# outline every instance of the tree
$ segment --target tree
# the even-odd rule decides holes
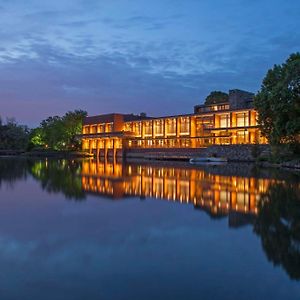
[[[82,124],[83,118],[87,116],[87,112],[86,111],[78,110],[73,111],[75,112],[68,111],[63,118],[64,127],[65,131],[65,143],[69,149],[78,148],[80,147],[80,141],[77,137],[78,135],[82,133]]]
[[[77,135],[81,134],[82,130],[82,124],[83,118],[88,114],[84,111],[80,110],[75,110],[74,112],[70,111],[66,113],[63,117],[56,116],[52,117],[49,117],[41,122],[40,127],[34,129],[31,133],[30,141],[31,143],[31,147],[40,147],[47,148],[55,150],[61,150],[80,149],[80,142],[77,138]]]
[[[213,91],[206,97],[205,102],[206,105],[216,104],[221,103],[228,102],[229,96],[228,94],[221,91]]]
[[[258,113],[258,122],[261,128],[262,133],[269,140],[270,144],[275,145],[286,144],[292,147],[294,150],[299,151],[300,123],[300,53],[296,53],[291,55],[282,65],[274,65],[274,67],[268,71],[264,79],[260,90],[255,97],[254,105]]]
[[[14,119],[8,119],[6,123],[7,124],[3,124],[1,120],[0,125],[0,150],[25,150],[27,146],[29,135],[29,130],[27,126],[19,125],[18,125]]]

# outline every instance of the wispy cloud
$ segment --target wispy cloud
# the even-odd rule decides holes
[[[200,102],[211,89],[227,89],[237,87],[256,91],[266,70],[275,63],[280,63],[292,52],[300,49],[300,37],[297,30],[300,23],[296,13],[300,8],[300,4],[297,0],[287,3],[282,0],[246,1],[176,1],[176,5],[171,1],[129,1],[117,0],[106,2],[73,0],[65,0],[42,3],[37,0],[31,0],[24,2],[14,0],[0,2],[0,40],[0,101],[2,114],[15,116],[27,122],[31,121],[36,122],[48,113],[61,113],[65,110],[80,107],[97,113],[117,110],[131,112],[148,111],[153,114],[163,114],[165,109],[171,113],[191,111],[193,104]],[[35,103],[41,113],[35,117],[26,112],[13,109],[15,103],[24,108],[29,103]],[[271,4],[273,9],[269,10]]]

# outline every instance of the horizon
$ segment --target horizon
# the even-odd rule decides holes
[[[263,78],[268,70],[275,64],[282,64],[292,53],[300,51],[299,15],[300,2],[295,0],[287,2],[280,0],[248,1],[244,0],[184,1],[129,1],[119,0],[102,3],[97,1],[65,0],[60,1],[56,0],[42,4],[37,0],[30,0],[25,3],[17,0],[9,1],[0,0],[1,28],[5,28],[0,33],[2,43],[0,50],[0,116],[4,119],[14,117],[18,123],[33,127],[49,116],[63,115],[68,111],[79,109],[87,111],[89,116],[117,112],[139,114],[144,111],[150,116],[171,115],[191,113],[194,105],[201,104],[209,93],[215,90],[227,92],[231,89],[240,89],[255,93],[259,90]]]

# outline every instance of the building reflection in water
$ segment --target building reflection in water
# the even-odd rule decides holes
[[[260,199],[260,195],[266,192],[270,184],[274,183],[274,179],[247,177],[217,175],[199,168],[187,167],[179,167],[139,165],[124,165],[116,163],[89,161],[84,161],[82,167],[82,187],[84,191],[108,196],[114,198],[119,198],[137,196],[142,198],[147,197],[177,201],[184,203],[191,203],[197,208],[201,208],[208,212],[211,216],[219,216],[226,215],[231,212],[235,212],[252,215],[256,215],[258,211],[258,204]]]
[[[87,194],[91,193],[116,199],[131,197],[166,199],[170,201],[177,201],[184,204],[191,204],[196,208],[206,211],[213,218],[228,216],[229,227],[237,227],[247,224],[252,224],[253,232],[260,238],[262,247],[269,261],[276,266],[280,265],[292,279],[300,280],[300,174],[278,170],[255,169],[252,165],[230,164],[218,167],[196,166],[185,164],[174,167],[162,162],[150,165],[106,163],[94,161],[54,160],[27,160],[5,159],[0,161],[0,185],[7,183],[11,186],[18,180],[26,181],[30,175],[40,183],[41,188],[50,194],[63,193],[67,199],[78,200],[86,199]]]

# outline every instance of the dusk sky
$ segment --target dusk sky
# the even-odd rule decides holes
[[[18,122],[32,126],[38,125],[41,120],[51,115],[63,115],[67,110],[80,109],[87,110],[90,115],[114,112],[127,113],[136,113],[145,112],[153,116],[192,112],[193,105],[201,103],[210,91],[238,88],[254,92],[258,90],[266,71],[276,63],[281,63],[293,52],[300,51],[300,0],[126,0],[0,0],[0,114],[2,118],[15,117]]]

